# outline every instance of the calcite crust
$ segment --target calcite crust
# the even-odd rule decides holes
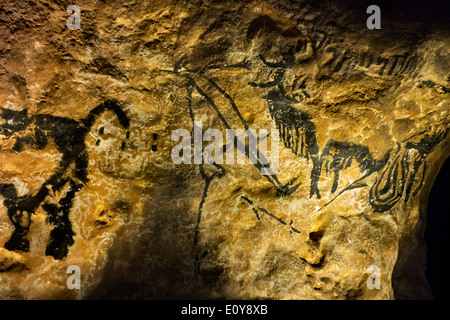
[[[433,24],[395,19],[387,13],[381,31],[365,27],[366,9],[340,0],[331,6],[312,1],[107,1],[79,1],[81,28],[69,29],[66,22],[70,15],[62,4],[45,0],[36,2],[1,1],[0,19],[5,26],[0,32],[0,299],[365,299],[430,298],[425,276],[426,247],[423,240],[428,194],[441,165],[450,154],[450,30],[436,20]],[[251,154],[250,139],[243,143],[226,141],[227,130],[266,132],[267,152]],[[224,155],[217,163],[194,162],[198,145],[201,156],[208,146],[223,150],[231,146],[235,157],[243,150],[245,163],[228,162]],[[188,132],[184,163],[174,163],[174,150],[184,139],[173,139],[173,132]],[[79,266],[81,288],[70,288],[68,268]],[[277,170],[262,175],[265,155],[273,161],[278,147]],[[204,139],[208,129],[218,129],[223,139]],[[193,142],[196,132],[200,134],[201,142]]]

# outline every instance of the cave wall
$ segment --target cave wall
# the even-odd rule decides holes
[[[79,1],[81,28],[67,28],[69,1],[42,1],[36,2],[1,1],[0,8],[0,202],[0,298],[5,299],[96,299],[107,298],[154,299],[363,299],[430,298],[426,275],[426,247],[423,241],[428,194],[439,169],[449,154],[450,35],[445,10],[436,3],[391,6],[381,1],[381,29],[367,29],[367,2],[355,4],[344,1]],[[236,155],[236,162],[226,161],[225,151],[221,163],[198,163],[198,154],[213,147],[216,153],[229,147]],[[249,130],[258,138],[258,150],[253,155],[250,140],[241,144],[226,139],[227,130]],[[77,265],[81,273],[81,289],[69,289],[67,267]],[[208,129],[216,129],[214,139],[204,138]],[[270,168],[263,175],[265,157],[271,159]],[[184,163],[175,163],[184,148]],[[269,151],[259,153],[265,140]],[[187,134],[184,138],[174,137],[174,132]],[[278,167],[273,164],[278,147]],[[245,161],[237,164],[240,153]]]

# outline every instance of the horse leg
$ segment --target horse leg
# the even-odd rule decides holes
[[[8,215],[13,226],[14,230],[9,240],[5,244],[5,248],[11,251],[15,250],[29,252],[29,242],[26,238],[29,231],[29,227],[31,223],[31,213],[24,211],[20,211],[13,207],[9,207],[8,210]]]
[[[50,233],[50,239],[45,251],[46,255],[52,256],[56,259],[62,259],[67,256],[69,246],[74,244],[73,238],[74,234],[69,216],[70,211],[75,194],[81,189],[81,186],[76,184],[71,179],[70,184],[70,188],[66,195],[59,202],[59,206],[52,204],[47,204],[43,205],[43,208],[46,212],[49,218],[49,223],[54,227]]]
[[[0,184],[0,194],[5,198],[3,202],[7,209],[7,213],[10,220],[14,228],[14,230],[9,240],[5,244],[5,249],[10,250],[29,251],[29,241],[24,238],[28,235],[29,228],[31,221],[31,212],[24,210],[20,210],[18,207],[18,198],[16,189],[13,184]]]

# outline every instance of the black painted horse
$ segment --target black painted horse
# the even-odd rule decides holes
[[[49,242],[46,248],[46,255],[52,256],[56,259],[62,259],[67,255],[69,246],[74,245],[73,232],[69,214],[75,195],[88,181],[88,155],[85,143],[86,137],[98,116],[104,112],[111,111],[115,113],[121,125],[125,128],[129,128],[129,119],[116,101],[108,100],[91,110],[87,117],[79,121],[68,118],[43,114],[29,115],[27,110],[17,111],[6,109],[0,109],[2,118],[7,121],[0,125],[0,133],[8,138],[14,137],[15,142],[12,148],[13,152],[20,152],[28,147],[38,151],[46,148],[51,138],[62,157],[54,173],[46,180],[35,194],[19,196],[14,185],[10,183],[0,183],[0,193],[4,198],[3,203],[7,209],[7,213],[14,228],[12,235],[5,244],[5,248],[9,250],[29,251],[29,241],[27,237],[31,222],[31,216],[40,205],[45,210],[50,224],[53,228],[50,234]],[[45,198],[53,192],[62,190],[65,185],[69,186],[68,190],[57,204],[43,202]],[[126,145],[122,144],[122,148]]]

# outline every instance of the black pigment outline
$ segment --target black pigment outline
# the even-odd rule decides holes
[[[271,213],[266,209],[261,207],[257,207],[255,206],[253,201],[248,198],[244,196],[240,197],[251,206],[253,212],[255,213],[257,220],[261,220],[260,216],[258,213],[259,210],[261,212],[282,224],[282,225],[287,226],[287,223],[282,219]],[[290,235],[294,234],[292,233],[300,234],[301,232],[293,226],[293,220],[291,219],[289,223],[290,231]]]
[[[32,127],[33,134],[14,137],[16,141],[12,149],[16,152],[21,152],[27,146],[37,150],[42,150],[48,145],[50,138],[54,142],[58,151],[63,155],[55,172],[42,185],[37,193],[33,195],[18,196],[15,186],[10,183],[0,183],[0,193],[4,198],[3,202],[7,208],[8,215],[14,228],[13,234],[5,244],[5,248],[9,250],[29,251],[29,242],[27,236],[31,222],[31,216],[40,205],[47,214],[48,223],[52,226],[49,242],[44,253],[57,259],[62,259],[67,256],[68,249],[74,242],[73,238],[74,234],[69,216],[76,193],[82,189],[88,181],[88,155],[86,147],[86,138],[97,118],[106,111],[114,112],[123,128],[129,128],[129,119],[116,100],[108,100],[91,110],[86,118],[79,121],[73,119],[44,114],[29,115],[27,109],[17,111],[1,108],[1,117],[8,121],[0,126],[0,133],[8,137]],[[59,200],[58,205],[45,202],[46,197],[57,191],[61,191],[66,184],[70,187],[64,197]],[[126,148],[123,142],[121,149]],[[129,130],[125,136],[129,138]],[[100,133],[105,129],[101,128]],[[74,168],[70,168],[73,164]]]
[[[223,124],[228,129],[232,129],[228,122],[222,114],[214,100],[206,93],[201,88],[190,74],[195,74],[199,75],[205,79],[221,94],[227,99],[241,122],[248,135],[254,140],[256,139],[252,134],[245,120],[241,114],[236,104],[230,95],[213,80],[205,75],[203,70],[191,70],[184,64],[188,56],[184,56],[174,65],[174,72],[177,76],[186,78],[188,81],[187,85],[189,113],[191,118],[191,121],[194,125],[195,117],[192,107],[192,93],[194,89],[203,97],[214,110]],[[285,196],[293,193],[298,188],[299,184],[290,187],[299,177],[294,178],[286,184],[282,184],[279,180],[275,173],[271,175],[263,175],[273,186],[279,196]],[[257,148],[255,157],[257,161],[254,165],[258,170],[265,168],[271,168],[263,164],[268,162],[268,161],[263,154],[261,159],[259,158],[261,154]],[[240,140],[236,137],[233,137],[233,143],[238,150],[245,150],[245,155],[249,157],[249,150],[248,146],[243,146]],[[244,60],[237,64],[223,67],[226,68],[236,68],[247,67],[247,61]],[[182,74],[180,71],[183,67],[187,72]],[[208,69],[217,69],[217,66],[213,66]]]
[[[315,125],[308,114],[293,107],[290,103],[298,103],[310,97],[302,84],[302,95],[288,96],[283,85],[283,79],[286,69],[293,66],[295,50],[290,49],[280,62],[269,62],[260,54],[259,59],[267,66],[276,69],[274,80],[264,83],[251,82],[247,84],[255,87],[274,88],[264,97],[268,103],[269,110],[286,148],[290,149],[297,156],[313,162],[311,173],[310,198],[316,195],[319,200],[321,198],[318,186],[318,182],[324,166],[327,174],[333,172],[334,178],[330,193],[336,193],[339,183],[339,173],[352,165],[353,161],[357,163],[363,175],[341,191],[317,211],[321,210],[347,191],[368,186],[363,180],[373,174],[381,172],[370,189],[368,202],[373,208],[374,212],[384,212],[390,209],[404,196],[404,203],[408,201],[418,168],[423,167],[420,184],[413,192],[414,197],[422,187],[426,171],[425,157],[447,136],[449,129],[432,135],[421,132],[412,136],[388,150],[381,160],[374,159],[369,147],[345,141],[328,140],[322,152],[319,151],[316,135]],[[185,54],[174,66],[175,75],[186,78],[187,84],[189,114],[194,125],[195,117],[192,107],[192,93],[194,89],[202,96],[215,111],[226,128],[230,129],[229,125],[213,99],[204,92],[191,75],[195,74],[205,79],[221,94],[227,99],[246,130],[248,126],[231,96],[213,80],[205,75],[205,71],[223,68],[244,68],[251,71],[251,62],[245,59],[234,65],[222,66],[216,65],[194,70],[187,67],[187,58]],[[343,69],[345,75],[357,66],[369,68],[375,60],[372,54],[365,52],[355,57],[353,52],[346,50],[342,52],[332,47],[328,47],[323,43],[331,41],[325,37],[318,47],[311,43],[316,54],[319,49],[333,52],[333,59],[326,64],[336,73]],[[408,53],[384,59],[381,51],[376,60],[376,65],[382,65],[377,75],[383,75],[386,69],[388,75],[401,75],[415,77],[414,72],[418,65],[417,57]],[[276,175],[264,176],[273,186],[277,192],[277,196],[288,196],[294,192],[300,184],[290,186],[297,180],[299,175],[284,185],[280,183]],[[197,246],[201,219],[201,213],[211,181],[216,175],[206,178],[201,163],[200,171],[205,182],[205,187],[199,209],[194,238],[194,249]],[[258,211],[274,218],[278,218],[263,208],[255,207],[250,199],[242,196],[243,200],[250,204],[258,220],[261,220]],[[437,87],[448,94],[448,89],[430,81],[421,81],[427,87]],[[196,275],[200,270],[200,260],[208,254],[206,250],[201,257],[195,255]],[[407,142],[417,135],[424,135],[418,143]],[[306,50],[306,44],[298,45],[296,50]],[[225,173],[224,169],[220,166],[219,178]],[[417,151],[411,160],[409,155],[412,150]],[[402,151],[403,153],[392,157],[392,153]],[[261,169],[260,158],[256,168]],[[234,138],[235,147],[240,141]],[[407,170],[412,162],[412,170]],[[248,157],[248,147],[245,153]],[[386,176],[386,182],[381,182]],[[283,220],[278,222],[286,224]],[[186,72],[181,72],[182,67]]]

